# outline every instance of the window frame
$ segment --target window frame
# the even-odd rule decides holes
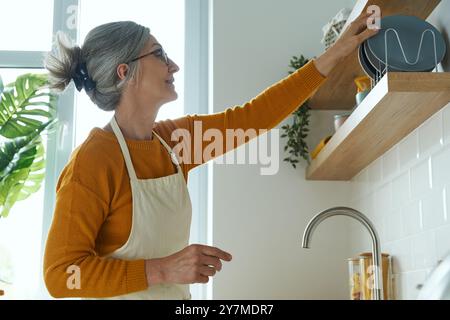
[[[185,88],[184,93],[185,97],[184,114],[207,114],[209,111],[209,95],[210,63],[209,59],[210,19],[210,0],[185,0],[185,41],[186,45],[185,50],[185,71]],[[208,236],[208,229],[210,225],[211,215],[210,211],[211,207],[210,195],[212,184],[210,184],[208,178],[211,174],[211,163],[197,167],[189,173],[188,186],[192,203],[193,222],[191,226],[191,242],[206,244],[211,244],[211,240]],[[191,285],[191,292],[194,299],[211,299],[211,282],[205,285],[199,284]]]

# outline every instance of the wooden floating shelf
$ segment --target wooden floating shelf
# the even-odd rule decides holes
[[[310,100],[309,104],[312,109],[335,109],[350,110],[354,108],[355,102],[356,86],[353,80],[357,77],[365,75],[359,63],[357,50],[347,57],[344,61],[334,68],[328,76],[327,80],[319,89]],[[348,21],[344,27],[344,29],[364,10],[371,5],[376,5],[380,7],[382,16],[388,16],[398,14],[409,15],[413,15],[425,20],[440,2],[440,0],[359,0],[354,7]]]
[[[306,180],[349,180],[373,161],[382,155],[444,106],[450,101],[450,73],[420,72],[393,72],[385,75],[333,136],[306,170]]]

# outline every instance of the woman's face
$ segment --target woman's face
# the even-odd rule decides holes
[[[147,55],[138,60],[140,63],[140,70],[139,70],[135,89],[138,91],[137,94],[144,99],[145,103],[150,103],[159,107],[164,104],[171,101],[176,100],[178,96],[174,84],[174,73],[179,72],[179,67],[171,59],[167,58],[167,62],[166,64],[164,51],[161,45],[151,34],[150,38],[140,55]]]

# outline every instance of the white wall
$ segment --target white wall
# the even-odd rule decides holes
[[[359,174],[352,182],[351,202],[354,207],[367,214],[374,222],[382,240],[382,251],[394,255],[394,269],[398,299],[414,299],[418,294],[417,285],[423,283],[428,273],[440,259],[450,252],[450,104],[449,104]],[[444,34],[449,49],[450,20],[447,15],[450,10],[450,1],[442,1],[432,14],[428,20]],[[351,228],[353,253],[367,251],[370,247],[367,235],[362,233],[360,228],[352,223]],[[446,72],[450,71],[450,60],[448,52],[443,65]]]
[[[284,154],[280,151],[280,171],[274,176],[262,176],[257,165],[213,165],[213,244],[231,252],[235,258],[214,278],[213,299],[344,299],[348,297],[347,273],[345,260],[348,256],[348,231],[345,219],[336,218],[326,222],[318,228],[314,236],[312,250],[301,249],[301,237],[306,224],[313,215],[320,211],[347,201],[347,182],[307,182],[304,178],[304,165],[296,170],[282,160]],[[293,56],[302,53],[309,58],[323,52],[322,37],[322,26],[343,7],[353,7],[354,1],[347,0],[332,1],[326,0],[308,1],[286,0],[213,0],[212,53],[213,57],[212,100],[212,112],[219,112],[228,107],[245,103],[273,83],[287,76],[289,60]],[[311,125],[311,140],[315,143],[331,131],[331,112],[315,112]],[[284,145],[284,139],[280,144],[280,150]]]

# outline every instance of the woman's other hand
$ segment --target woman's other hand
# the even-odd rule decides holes
[[[231,261],[232,255],[218,248],[204,245],[193,244],[174,254],[167,257],[155,259],[146,260],[146,267],[147,281],[149,286],[162,283],[190,284],[195,283],[207,283],[210,276],[214,276],[216,272],[222,270],[222,264],[221,260],[226,261]]]

